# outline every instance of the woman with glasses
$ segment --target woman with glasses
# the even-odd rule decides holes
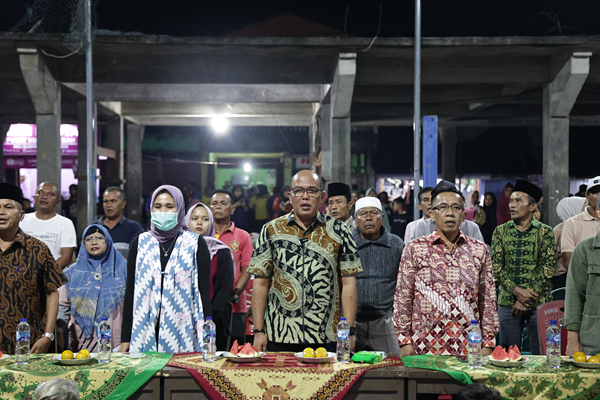
[[[127,273],[127,263],[124,257],[114,248],[111,236],[103,226],[92,224],[84,230],[83,238],[76,263],[64,270],[65,275],[69,281],[59,290],[60,297],[59,301],[61,306],[68,308],[69,320],[68,325],[70,350],[74,352],[85,349],[91,352],[98,352],[97,337],[97,328],[103,318],[107,317],[113,333],[111,341],[113,349],[118,348],[121,341],[121,329],[123,310],[123,300],[125,292]]]
[[[205,316],[212,316],[210,298],[210,257],[208,248],[204,239],[196,233],[189,231],[185,216],[185,205],[183,195],[175,186],[164,185],[156,189],[151,199],[151,230],[141,234],[132,242],[128,259],[128,277],[124,305],[121,352],[157,351],[168,353],[175,353],[200,351],[202,347],[202,332]]]

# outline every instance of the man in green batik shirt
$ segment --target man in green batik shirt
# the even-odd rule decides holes
[[[536,307],[552,300],[552,287],[551,278],[555,275],[557,257],[555,238],[552,228],[534,219],[533,215],[542,196],[541,190],[532,183],[522,180],[518,180],[509,201],[512,220],[495,228],[492,240],[492,260],[495,276],[500,285],[500,292],[498,302],[498,314],[500,326],[499,335],[499,344],[506,348],[513,345],[521,346],[522,333],[526,320],[529,325],[531,354],[539,355],[539,344]]]

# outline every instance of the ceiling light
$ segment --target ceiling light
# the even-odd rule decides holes
[[[226,117],[222,115],[218,115],[214,117],[213,116],[211,123],[211,124],[213,128],[216,133],[224,133],[228,130],[229,126],[229,123]]]
[[[244,171],[247,172],[251,172],[252,168],[251,164],[249,163],[245,163],[244,166]]]

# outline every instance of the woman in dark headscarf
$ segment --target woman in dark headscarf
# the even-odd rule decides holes
[[[124,306],[121,352],[155,351],[171,353],[193,352],[202,350],[202,330],[205,316],[212,316],[210,298],[210,254],[205,240],[196,233],[189,232],[185,218],[185,205],[183,196],[180,190],[170,185],[162,185],[153,194],[151,204],[151,231],[142,233],[132,242],[128,259],[128,276]]]
[[[127,274],[127,260],[113,247],[113,241],[108,231],[103,226],[92,224],[84,232],[76,263],[64,270],[65,275],[69,281],[59,291],[59,297],[60,305],[68,307],[71,317],[68,324],[70,349],[75,352],[85,349],[91,352],[98,352],[97,337],[97,328],[103,318],[107,318],[113,333],[111,340],[112,348],[117,348],[121,342],[121,330],[123,311],[123,301],[125,293]]]
[[[186,221],[191,231],[203,236],[207,244],[210,254],[211,260],[210,283],[210,294],[213,319],[216,325],[216,340],[217,350],[226,350],[227,339],[230,334],[229,329],[229,320],[231,311],[231,307],[228,302],[234,286],[234,281],[235,267],[232,253],[230,248],[215,237],[214,218],[210,209],[201,202],[191,207],[186,216]]]
[[[491,192],[486,192],[484,198],[484,204],[482,208],[485,214],[485,222],[480,228],[485,243],[491,246],[491,242],[494,231],[497,225],[497,200],[495,194]]]
[[[509,206],[509,200],[511,195],[514,188],[513,184],[509,182],[504,187],[498,201],[496,213],[497,225],[501,225],[511,220],[511,216]]]
[[[232,207],[234,208],[234,212],[231,216],[230,221],[235,223],[236,228],[241,229],[248,231],[249,229],[248,216],[249,206],[248,201],[244,195],[244,189],[240,184],[233,186],[232,191],[233,196],[232,201]]]

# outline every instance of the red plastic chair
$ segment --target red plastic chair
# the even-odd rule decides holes
[[[551,320],[557,320],[561,328],[561,354],[566,356],[567,336],[567,331],[560,323],[560,319],[564,318],[564,300],[557,300],[537,306],[537,324],[540,354],[545,356],[546,352],[546,332]]]

